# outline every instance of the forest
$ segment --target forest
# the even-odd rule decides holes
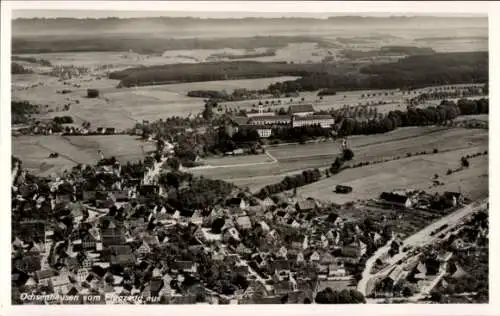
[[[180,64],[131,68],[111,73],[109,77],[113,79],[121,80],[119,86],[125,87],[183,82],[196,82],[205,81],[260,78],[284,76],[296,76],[302,78],[270,84],[266,92],[274,94],[278,93],[283,95],[303,91],[314,91],[325,89],[324,91],[342,91],[372,89],[412,89],[436,85],[467,83],[475,82],[480,83],[488,82],[488,73],[489,65],[487,52],[469,52],[467,53],[441,53],[411,56],[402,59],[397,62],[364,66],[355,71],[345,73],[337,64],[298,64],[282,62],[265,62],[247,61],[217,62],[194,64]]]

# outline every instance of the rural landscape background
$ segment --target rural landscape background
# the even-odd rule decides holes
[[[488,303],[488,17],[420,16],[352,16],[264,18],[225,18],[161,17],[133,18],[19,18],[12,20],[12,220],[12,301],[18,304],[74,304],[140,302],[169,304],[398,303]]]

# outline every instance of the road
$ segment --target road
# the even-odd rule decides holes
[[[441,232],[448,232],[449,231],[461,223],[464,218],[473,213],[486,208],[489,199],[484,199],[465,206],[451,213],[432,223],[408,238],[404,240],[400,248],[409,247],[415,248],[430,244],[438,239],[441,233],[431,236],[431,233],[443,225],[447,224],[449,226]],[[379,249],[373,256],[369,258],[361,279],[358,284],[358,289],[362,294],[366,296],[368,287],[372,280],[384,277],[387,273],[391,271],[398,262],[406,257],[407,253],[401,252],[392,257],[387,262],[389,266],[374,274],[369,274],[376,260],[390,249],[390,244]]]

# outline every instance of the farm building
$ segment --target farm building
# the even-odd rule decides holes
[[[106,128],[104,133],[107,134],[115,134],[115,128]]]
[[[412,199],[408,196],[402,194],[396,193],[383,192],[380,196],[380,199],[384,202],[393,206],[399,207],[408,208],[412,207],[413,203],[412,204]]]
[[[315,111],[312,105],[313,104],[299,104],[297,105],[291,105],[289,108],[289,114],[291,115],[302,116],[306,116],[314,114]]]
[[[337,185],[335,189],[335,192],[338,193],[346,194],[352,192],[352,187],[348,186],[341,185]]]

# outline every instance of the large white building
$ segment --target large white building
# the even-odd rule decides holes
[[[330,115],[309,115],[311,116],[299,117],[293,117],[291,121],[292,128],[293,127],[300,127],[305,126],[318,125],[324,128],[331,128],[335,123],[335,119]]]

